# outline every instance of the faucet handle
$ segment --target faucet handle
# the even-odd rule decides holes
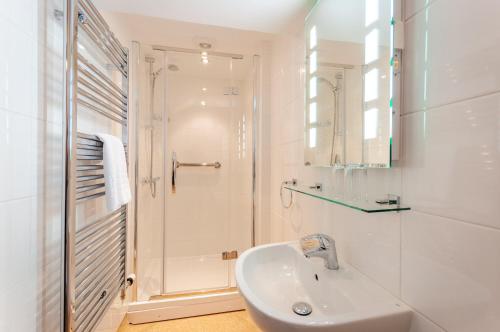
[[[303,251],[305,252],[309,252],[328,249],[330,246],[334,241],[332,238],[327,235],[318,233],[302,237],[300,241],[301,246]]]

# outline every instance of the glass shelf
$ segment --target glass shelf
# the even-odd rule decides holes
[[[315,189],[302,185],[285,185],[284,188],[294,192],[300,193],[312,197],[354,209],[360,211],[368,213],[393,212],[410,210],[412,208],[394,204],[381,204],[374,201],[362,200],[347,200],[337,194],[326,188],[321,190]]]

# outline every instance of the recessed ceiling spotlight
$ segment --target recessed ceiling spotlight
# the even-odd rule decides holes
[[[207,42],[200,42],[199,44],[200,48],[205,49],[210,49],[212,46],[212,44]]]
[[[178,66],[174,64],[170,64],[169,66],[168,64],[168,70],[173,71],[179,71],[179,67]]]

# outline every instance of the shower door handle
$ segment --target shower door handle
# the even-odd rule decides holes
[[[216,161],[212,163],[205,162],[199,163],[185,163],[177,161],[176,153],[175,150],[172,154],[172,176],[171,174],[172,193],[176,193],[176,183],[177,169],[181,167],[212,167],[216,169],[220,169],[222,166],[221,162]]]
[[[171,179],[172,193],[176,193],[176,177],[177,173],[178,163],[176,155],[176,152],[173,152],[172,155],[172,172]]]

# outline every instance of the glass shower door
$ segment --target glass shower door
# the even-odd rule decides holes
[[[251,78],[243,60],[237,60],[225,57],[208,56],[208,61],[198,54],[167,52],[166,97],[166,139],[165,168],[167,181],[165,191],[164,294],[187,293],[228,288],[234,285],[232,253],[240,252],[251,245],[251,164],[252,154],[247,150],[250,145],[246,142],[251,138],[248,122],[251,110]],[[245,101],[250,102],[245,108]]]
[[[134,44],[133,53],[137,59],[138,109],[136,122],[137,152],[137,211],[136,254],[137,300],[146,301],[159,295],[188,294],[204,291],[223,290],[235,287],[234,266],[236,256],[252,245],[252,165],[253,58],[238,59],[195,53],[159,51],[148,45]],[[177,167],[173,168],[174,154]]]

